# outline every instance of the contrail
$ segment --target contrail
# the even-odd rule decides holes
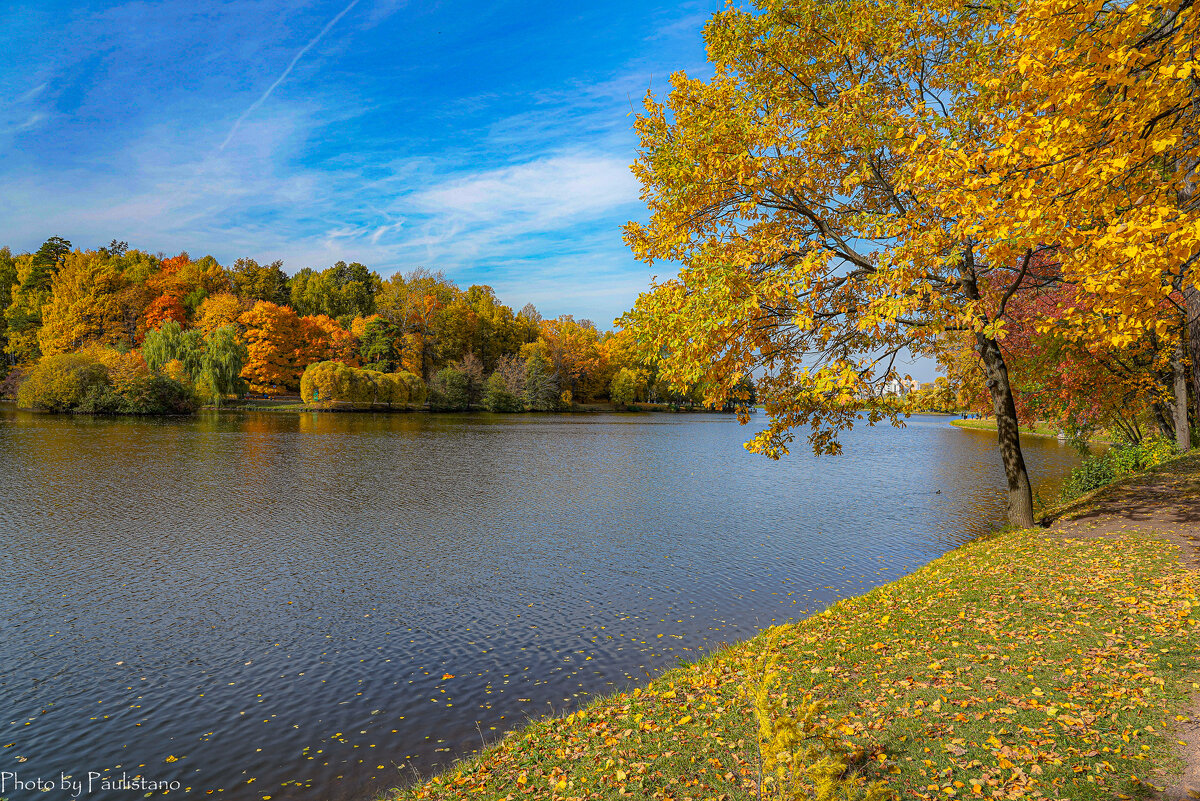
[[[246,117],[262,105],[272,93],[287,77],[300,59],[310,49],[339,21],[358,4],[359,0],[353,0],[338,14],[311,40],[296,54],[282,73],[258,99],[241,114],[220,146],[219,150],[223,151],[236,133]]]

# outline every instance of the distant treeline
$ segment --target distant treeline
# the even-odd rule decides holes
[[[629,334],[600,331],[592,322],[567,315],[545,321],[531,303],[516,311],[499,301],[491,287],[477,284],[462,290],[440,272],[419,269],[385,278],[361,264],[340,262],[322,271],[306,268],[289,277],[278,260],[266,265],[245,257],[227,268],[211,257],[153,255],[114,241],[104,248],[81,250],[54,236],[34,252],[15,255],[0,247],[0,346],[6,362],[0,369],[0,393],[18,397],[22,406],[47,410],[122,413],[170,413],[247,394],[300,395],[305,403],[373,405],[457,409],[485,407],[499,411],[555,409],[602,399],[625,405],[644,402],[697,406],[703,397],[702,386],[674,392],[658,379],[655,364],[635,359]]]

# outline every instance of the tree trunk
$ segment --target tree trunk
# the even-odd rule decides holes
[[[1161,436],[1169,439],[1174,437],[1174,429],[1172,421],[1173,416],[1163,401],[1154,401],[1151,406],[1153,414]]]
[[[1193,424],[1200,429],[1200,290],[1194,287],[1188,286],[1184,291],[1187,326],[1187,336],[1189,356],[1191,364],[1193,411]]]
[[[981,334],[976,334],[977,344],[984,367],[988,388],[992,398],[997,422],[998,440],[1007,481],[1008,497],[1008,517],[1010,524],[1019,528],[1031,528],[1034,524],[1031,486],[1020,445],[1018,422],[1012,390],[1003,356],[997,341]]]
[[[1184,365],[1184,356],[1186,343],[1186,328],[1181,334],[1173,350],[1172,363],[1174,398],[1173,409],[1175,444],[1180,452],[1190,449],[1190,432],[1188,424],[1188,409],[1187,378]]]

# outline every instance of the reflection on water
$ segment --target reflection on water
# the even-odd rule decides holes
[[[905,429],[860,429],[845,436],[845,455],[817,460],[801,453],[777,463],[748,454],[740,445],[752,432],[718,415],[435,416],[212,414],[189,420],[146,421],[38,416],[0,408],[1,564],[8,579],[0,590],[0,697],[4,711],[0,771],[17,770],[23,779],[98,772],[179,781],[191,796],[222,789],[224,798],[357,799],[469,752],[528,718],[562,710],[772,624],[793,619],[903,574],[1003,520],[1002,474],[991,435],[949,428],[946,418],[914,418]],[[1034,481],[1045,494],[1078,459],[1053,440],[1026,443]],[[125,800],[128,790],[88,796]]]

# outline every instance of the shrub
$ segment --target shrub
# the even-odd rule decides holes
[[[385,405],[389,408],[393,408],[399,405],[403,405],[406,398],[407,390],[406,385],[394,378],[391,374],[379,371],[369,370],[361,371],[370,375],[374,383],[375,398],[374,403]]]
[[[65,353],[45,358],[31,369],[18,390],[18,405],[22,408],[53,412],[67,412],[73,410],[98,388],[110,386],[108,371],[105,366],[81,354]]]
[[[19,388],[26,374],[27,370],[19,366],[11,368],[3,380],[0,380],[0,398],[16,399]]]
[[[753,711],[758,724],[758,747],[761,769],[757,796],[765,801],[882,801],[894,797],[884,781],[869,783],[849,768],[855,753],[838,730],[843,721],[825,719],[826,704],[809,694],[800,699],[794,711],[786,705],[786,696],[774,694],[779,677],[773,663],[767,663],[765,674],[752,692]]]
[[[45,411],[102,414],[162,415],[187,414],[195,411],[197,404],[194,392],[187,384],[163,375],[138,374],[135,370],[122,375],[122,380],[114,385],[106,365],[82,353],[49,356],[32,369],[20,388],[18,395],[20,407]]]
[[[1145,438],[1135,444],[1117,445],[1102,455],[1086,458],[1081,465],[1073,471],[1064,484],[1061,493],[1064,501],[1069,501],[1114,482],[1128,475],[1162,464],[1175,453],[1174,442],[1163,438]]]
[[[136,379],[120,389],[122,401],[117,413],[147,415],[189,414],[195,411],[198,406],[194,391],[189,386],[162,375],[155,375]]]
[[[199,404],[196,395],[189,385],[164,375],[150,375],[135,378],[119,386],[93,386],[74,410],[81,413],[100,414],[153,415],[181,415],[193,413]]]
[[[1072,500],[1094,490],[1112,483],[1116,477],[1112,458],[1107,453],[1100,456],[1086,458],[1080,466],[1073,471],[1064,483],[1062,490],[1062,498],[1067,501]]]
[[[424,385],[417,376],[410,373],[384,373],[369,369],[356,369],[339,362],[326,361],[310,364],[306,369],[300,381],[301,396],[304,402],[325,405],[344,403],[364,406],[385,405],[391,408],[423,403],[425,396]]]
[[[453,367],[446,367],[438,372],[431,383],[429,391],[430,405],[433,410],[442,411],[459,411],[468,409],[470,400],[470,378],[464,371]]]
[[[419,406],[425,403],[427,396],[427,388],[423,380],[418,376],[410,372],[404,371],[395,374],[400,380],[404,382],[408,389],[407,405],[411,406]]]
[[[488,410],[494,412],[524,412],[524,404],[521,394],[510,389],[501,373],[497,370],[485,383],[483,403]]]
[[[329,404],[337,400],[348,400],[345,376],[339,375],[339,369],[350,369],[341,363],[328,361],[309,364],[302,376],[300,389],[302,400],[307,403]]]

